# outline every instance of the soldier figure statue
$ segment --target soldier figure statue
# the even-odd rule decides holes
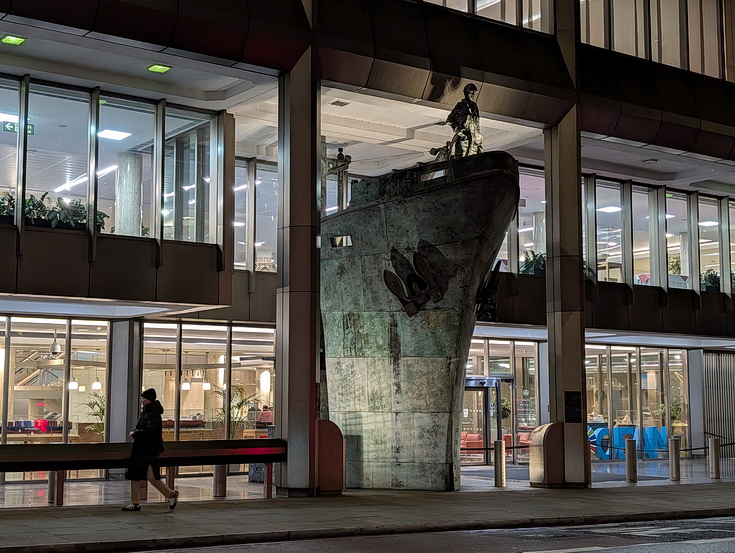
[[[476,84],[470,83],[464,87],[464,99],[457,103],[447,119],[455,134],[450,146],[452,151],[449,152],[450,157],[464,157],[482,152],[482,142],[483,138],[480,132],[480,122],[479,111],[475,99],[478,90]]]

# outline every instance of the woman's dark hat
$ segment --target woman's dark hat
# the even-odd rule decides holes
[[[141,393],[141,396],[151,402],[155,401],[157,399],[157,395],[155,389],[151,388],[149,388]]]

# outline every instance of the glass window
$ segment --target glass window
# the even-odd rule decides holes
[[[218,209],[217,188],[211,177],[212,166],[210,162],[212,154],[211,128],[213,116],[197,112],[167,107],[165,123],[166,130],[163,216],[164,238],[194,242],[217,242]]]
[[[488,373],[490,376],[511,375],[512,373],[510,361],[511,361],[510,342],[506,341],[488,341]]]
[[[3,127],[3,131],[16,129],[14,132],[0,132],[0,173],[2,177],[0,184],[0,223],[13,224],[14,220],[17,171],[17,135],[18,113],[18,83],[10,81],[0,80],[0,123]]]
[[[664,358],[664,350],[649,348],[640,348],[640,371],[642,398],[642,422],[643,428],[650,427],[664,427],[666,423],[666,406],[664,402],[664,371],[665,367]]]
[[[275,408],[274,404],[275,394],[274,347],[274,330],[270,328],[244,327],[233,327],[232,346],[232,391],[230,399],[230,430],[232,438],[247,438],[268,435],[275,422]]]
[[[26,166],[26,224],[75,229],[86,229],[87,211],[89,120],[90,105],[88,93],[70,91],[32,83],[29,90],[28,147]]]
[[[543,174],[522,172],[520,176],[520,197],[518,215],[519,273],[524,274],[545,274],[546,250],[545,186]]]
[[[482,17],[515,25],[518,23],[517,10],[517,0],[476,0],[476,14]]]
[[[487,376],[487,373],[485,359],[485,340],[477,339],[473,339],[471,342],[468,358],[466,364],[466,375],[470,375]]]
[[[580,0],[581,41],[584,43],[599,47],[605,47],[605,0]]]
[[[11,322],[11,362],[10,366],[12,387],[9,391],[8,404],[8,443],[45,443],[63,440],[64,410],[66,399],[65,371],[66,355],[66,320],[12,317]],[[69,390],[74,390],[77,382],[73,377],[68,384]]]
[[[515,434],[516,440],[515,445],[519,445],[518,440],[518,434],[522,432],[528,432],[534,429],[538,423],[536,396],[537,388],[536,357],[536,345],[532,342],[515,342],[515,353],[516,387],[516,430]]]
[[[607,392],[608,388],[608,358],[606,346],[587,346],[585,356],[586,391],[587,397],[587,423],[594,430],[598,428],[606,428],[609,423],[609,406]],[[618,404],[618,408],[623,409],[627,406]]]
[[[73,320],[72,325],[71,377],[69,389],[69,420],[74,441],[83,442],[104,442],[106,404],[108,388],[107,382],[108,366],[107,359],[108,325],[107,321],[89,321]]]
[[[163,419],[163,437],[165,441],[175,440],[174,417],[176,396],[177,344],[177,324],[144,323],[143,350],[143,366],[141,391],[153,387],[157,392],[157,398],[164,408]]]
[[[698,224],[699,228],[699,254],[700,276],[700,286],[702,290],[719,292],[720,288],[720,225],[718,201],[713,198],[700,197],[698,202],[699,218]]]
[[[496,263],[500,261],[501,263],[499,271],[502,272],[510,272],[509,259],[508,254],[509,256],[508,242],[509,238],[509,232],[510,231],[506,230],[503,240],[495,260],[492,267],[494,268]]]
[[[670,436],[680,436],[681,443],[680,444],[681,448],[688,448],[688,421],[689,417],[688,404],[688,376],[686,360],[687,360],[686,350],[668,350],[668,356],[669,378],[669,392],[667,398],[671,429]]]
[[[624,282],[622,267],[622,205],[620,188],[619,184],[598,182],[596,186],[596,221],[597,265],[597,276],[599,281]]]
[[[735,202],[731,201],[729,203],[729,239],[730,255],[731,271],[730,276],[733,290],[735,290]]]
[[[277,167],[269,164],[257,163],[255,186],[256,192],[256,219],[255,242],[255,271],[276,272],[277,238],[278,212],[278,189],[279,185]]]
[[[554,16],[553,11],[553,4],[552,0],[523,0],[523,27],[537,31],[549,33],[553,32],[552,22]]]
[[[632,220],[633,228],[632,232],[634,284],[658,286],[659,282],[659,276],[656,270],[657,249],[656,226],[657,218],[655,196],[655,190],[642,187],[633,187],[632,194]]]
[[[428,3],[440,5],[460,11],[464,12],[468,12],[468,0],[424,0]]]
[[[689,70],[715,77],[721,77],[721,62],[720,12],[721,8],[720,2],[716,0],[688,0],[687,5],[689,52]]]
[[[615,51],[639,57],[646,57],[645,40],[645,9],[643,0],[617,0],[610,3],[612,23],[612,47]]]
[[[681,37],[682,33],[681,0],[650,0],[651,42],[651,60],[677,67],[683,66]]]
[[[150,236],[150,230],[154,223],[152,219],[151,177],[155,128],[155,107],[149,104],[103,96],[100,101],[98,180],[98,211],[97,220],[103,231],[125,236]]]
[[[686,195],[680,193],[666,192],[666,229],[667,249],[668,283],[669,288],[679,288],[690,289],[692,286],[689,278],[691,265],[690,260],[691,249],[688,222],[688,199]]]
[[[235,212],[233,226],[234,224],[234,243],[235,269],[248,269],[248,251],[252,246],[252,238],[250,235],[250,226],[248,225],[250,200],[249,195],[248,170],[247,161],[237,158],[235,168],[235,185],[234,190]]]

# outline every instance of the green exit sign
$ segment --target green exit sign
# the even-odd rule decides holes
[[[2,127],[3,131],[7,132],[11,132],[18,133],[18,123],[6,121],[2,122]],[[27,135],[34,135],[35,128],[33,124],[27,124]]]

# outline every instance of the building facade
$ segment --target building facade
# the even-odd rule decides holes
[[[488,461],[480,449],[502,436],[509,445],[525,445],[532,429],[544,422],[564,422],[565,485],[584,486],[590,483],[590,459],[620,459],[615,443],[633,433],[645,458],[662,455],[660,441],[677,434],[695,456],[709,435],[735,437],[729,406],[735,326],[732,298],[735,279],[735,74],[732,67],[735,14],[725,0],[284,0],[280,2],[171,0],[0,1],[0,170],[0,340],[2,443],[123,441],[137,414],[140,387],[156,386],[167,410],[169,439],[205,439],[276,434],[289,440],[289,462],[278,469],[277,486],[290,495],[318,493],[317,459],[320,375],[320,218],[348,206],[351,182],[432,160],[429,149],[443,146],[453,134],[445,119],[469,82],[477,85],[485,150],[508,150],[521,164],[521,200],[498,258],[497,320],[478,322],[469,356],[458,453],[467,464]],[[345,427],[349,455],[358,454]]]

